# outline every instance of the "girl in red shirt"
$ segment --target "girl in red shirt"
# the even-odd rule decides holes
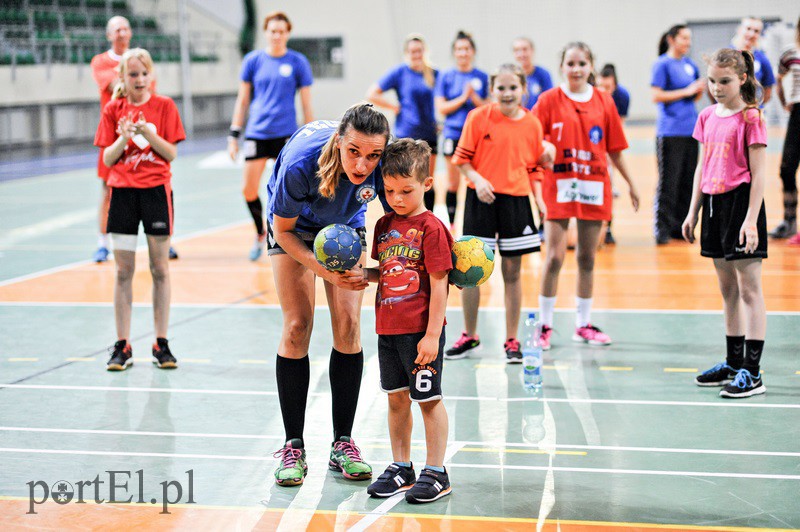
[[[576,255],[578,264],[577,309],[576,330],[572,340],[593,345],[609,345],[612,339],[590,323],[594,262],[602,223],[611,219],[612,193],[607,164],[607,155],[628,185],[634,210],[638,210],[639,196],[626,168],[620,152],[627,147],[621,121],[611,96],[593,87],[593,56],[588,46],[580,41],[567,44],[561,55],[561,72],[567,83],[542,93],[533,110],[542,123],[545,135],[556,147],[556,158],[552,169],[546,170],[543,181],[543,197],[546,208],[545,233],[547,237],[546,255],[539,299],[543,325],[541,343],[543,349],[549,349],[559,273],[564,260],[567,244],[567,229],[570,218],[577,218],[578,236]]]
[[[116,325],[118,338],[106,368],[111,371],[126,370],[132,363],[132,351],[129,342],[132,302],[132,285],[139,223],[143,224],[149,252],[150,268],[153,279],[153,304],[156,341],[152,350],[155,364],[160,368],[177,368],[177,361],[170,351],[166,338],[170,305],[170,286],[168,256],[173,224],[173,207],[170,163],[177,155],[177,143],[185,139],[185,133],[175,104],[170,98],[152,93],[153,61],[145,49],[135,48],[124,53],[120,62],[121,83],[116,88],[111,102],[104,108],[95,138],[95,145],[103,149],[103,162],[109,169],[108,186],[112,189],[107,228],[112,237],[117,274],[114,297]]]

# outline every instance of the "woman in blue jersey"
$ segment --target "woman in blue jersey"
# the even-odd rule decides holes
[[[404,41],[404,51],[406,62],[391,69],[376,83],[369,88],[366,99],[379,106],[390,110],[396,114],[395,133],[398,138],[408,137],[413,139],[426,141],[431,149],[429,170],[432,177],[435,169],[437,150],[437,127],[434,106],[433,91],[438,73],[430,64],[427,58],[427,49],[423,36],[416,34],[411,34]],[[432,189],[425,192],[424,201],[427,209],[433,211],[436,192]],[[396,92],[398,103],[394,104],[383,96],[384,92],[392,89]]]
[[[368,284],[360,272],[350,271],[342,273],[329,271],[318,263],[312,251],[313,240],[320,229],[332,223],[348,224],[364,237],[367,203],[378,196],[388,211],[383,194],[383,184],[379,163],[390,136],[389,124],[385,116],[370,104],[359,104],[348,109],[340,122],[316,121],[304,126],[291,137],[279,155],[268,183],[268,248],[283,319],[276,364],[277,387],[287,444],[275,454],[281,459],[274,478],[279,485],[300,485],[307,471],[303,439],[306,403],[309,385],[309,363],[308,352],[314,317],[316,277],[323,278],[331,319],[333,342],[329,365],[334,435],[329,464],[330,469],[341,471],[346,478],[355,480],[370,479],[373,471],[363,460],[351,437],[361,381],[363,354],[360,341],[360,313],[363,290]]]
[[[234,109],[228,141],[228,151],[232,159],[236,159],[239,150],[238,139],[243,125],[247,119],[243,146],[245,159],[243,193],[256,230],[255,242],[250,252],[249,259],[255,261],[262,255],[266,242],[262,203],[258,194],[261,178],[268,160],[274,160],[288,139],[297,129],[295,105],[295,93],[299,92],[305,123],[313,121],[310,90],[313,80],[310,64],[304,55],[286,48],[292,26],[285,12],[275,11],[266,15],[263,26],[269,47],[248,53],[243,60],[238,94]]]
[[[661,37],[658,50],[659,56],[652,70],[651,87],[653,100],[658,106],[656,137],[659,180],[655,200],[655,213],[654,234],[657,245],[668,244],[672,238],[682,239],[681,226],[689,210],[694,173],[697,163],[699,149],[697,141],[691,136],[698,115],[695,106],[695,101],[702,97],[706,82],[700,78],[698,67],[688,56],[691,45],[691,32],[686,25],[674,25]]]
[[[470,34],[459,31],[452,45],[452,52],[457,66],[443,72],[438,76],[434,93],[436,110],[445,116],[444,128],[443,153],[446,159],[448,172],[448,186],[446,201],[451,231],[453,231],[457,200],[457,192],[462,178],[458,167],[452,163],[451,159],[460,138],[462,129],[469,111],[488,102],[488,74],[473,67],[473,63],[476,50],[474,42]]]
[[[548,71],[542,67],[534,63],[534,57],[535,49],[533,41],[527,37],[518,37],[513,41],[512,48],[515,61],[521,68],[526,75],[527,83],[527,96],[523,101],[523,106],[528,109],[532,109],[541,93],[553,87],[552,77]]]
[[[776,82],[773,70],[767,56],[764,51],[758,48],[760,39],[764,28],[764,24],[762,20],[755,17],[746,17],[741,19],[735,35],[732,39],[730,47],[742,51],[750,51],[754,57],[754,75],[763,88],[763,98],[762,105],[766,104],[771,98],[772,89]]]

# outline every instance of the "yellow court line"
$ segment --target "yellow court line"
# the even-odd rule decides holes
[[[523,449],[501,448],[488,448],[468,447],[459,448],[459,452],[473,452],[498,453],[496,452],[511,454],[551,454],[551,451],[536,449]],[[585,451],[558,451],[558,450],[553,453],[559,455],[582,456],[589,454]]]
[[[800,375],[800,371],[796,371],[795,373],[796,375]]]
[[[697,368],[664,368],[663,371],[666,372],[687,373],[695,373],[699,371],[699,369]]]
[[[601,366],[598,368],[602,371],[632,371],[634,368],[630,366]]]
[[[268,364],[269,362],[265,360],[253,359],[242,359],[238,360],[238,363],[245,364]]]
[[[577,520],[547,519],[544,524],[561,525],[592,526],[617,528],[678,529],[692,531],[752,532],[754,529],[750,527],[729,527],[675,524],[665,524]],[[281,508],[266,508],[262,506],[231,506],[176,503],[169,507],[193,510],[213,510],[246,511],[260,510],[265,513],[281,513],[292,512],[347,517],[355,515],[364,516],[365,512],[297,508],[292,510]],[[481,516],[388,512],[381,517],[450,521],[474,521],[504,523],[525,523],[536,524],[538,520],[534,518],[518,518],[498,516]],[[105,502],[103,506],[113,505],[122,508],[136,506],[153,507],[146,503],[111,503]],[[29,502],[28,497],[8,496],[0,496],[0,501],[16,501]],[[795,529],[759,528],[765,532],[790,532]]]
[[[29,357],[14,357],[6,359],[10,362],[34,362],[39,360],[39,358]]]
[[[65,360],[72,362],[89,362],[94,361],[97,359],[94,357],[69,357]]]
[[[552,365],[543,365],[542,368],[548,370],[550,370],[569,369],[570,365],[568,364],[556,364]]]

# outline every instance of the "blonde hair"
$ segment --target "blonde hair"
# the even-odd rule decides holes
[[[715,52],[711,57],[706,59],[708,65],[714,65],[720,68],[729,68],[735,72],[738,77],[747,76],[740,88],[740,94],[746,105],[744,112],[745,119],[747,119],[748,109],[754,109],[758,111],[758,120],[760,121],[762,117],[758,95],[761,85],[755,77],[754,70],[754,57],[752,53],[748,51],[741,51],[727,48],[723,48]]]
[[[423,47],[423,76],[425,83],[429,88],[433,88],[435,83],[435,72],[429,60],[428,55],[427,45],[424,38],[421,34],[412,33],[407,36],[404,41],[403,48],[404,52],[407,52],[408,46],[411,42],[419,42]]]
[[[129,60],[135,58],[142,62],[146,70],[152,74],[154,70],[153,60],[148,51],[142,48],[133,48],[126,51],[122,56],[118,67],[119,71],[119,80],[113,89],[112,100],[127,97],[127,92],[125,84],[125,77],[127,73]]]
[[[320,181],[318,188],[320,195],[329,199],[333,199],[343,170],[338,142],[350,128],[358,132],[369,136],[378,135],[383,135],[388,143],[390,132],[389,123],[385,116],[368,103],[361,103],[352,106],[346,111],[340,122],[336,132],[330,138],[323,147],[317,162],[319,168],[316,174]]]

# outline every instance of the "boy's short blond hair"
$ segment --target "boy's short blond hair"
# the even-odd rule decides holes
[[[386,149],[383,157],[382,170],[383,176],[396,176],[411,177],[422,183],[429,177],[431,149],[427,142],[423,140],[414,140],[410,138],[402,138],[390,144]]]

